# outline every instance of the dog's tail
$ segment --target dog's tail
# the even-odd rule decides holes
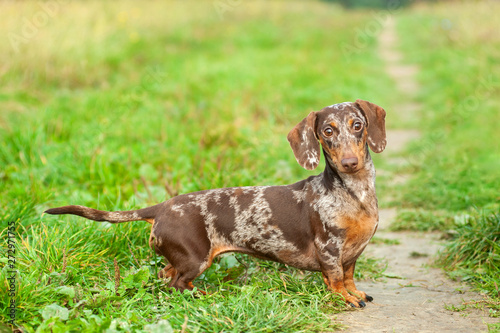
[[[129,211],[102,211],[83,206],[75,205],[66,206],[48,209],[44,212],[53,215],[68,214],[77,215],[95,221],[106,221],[112,223],[119,223],[133,221],[146,221],[152,224],[161,204],[160,204],[142,209]]]

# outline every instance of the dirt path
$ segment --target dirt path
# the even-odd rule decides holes
[[[441,270],[430,266],[441,245],[438,234],[405,232],[389,232],[388,227],[396,215],[396,210],[380,210],[380,222],[376,237],[386,239],[394,239],[399,241],[398,245],[371,244],[367,247],[366,254],[374,257],[385,258],[388,264],[387,275],[392,277],[380,282],[364,281],[357,282],[357,288],[374,297],[374,302],[368,303],[366,308],[342,313],[338,317],[348,328],[346,332],[487,332],[487,324],[494,320],[480,310],[470,310],[459,312],[448,311],[445,306],[460,306],[464,300],[470,301],[482,299],[480,295],[470,292],[466,286],[449,280]],[[380,56],[385,59],[387,72],[393,79],[403,102],[399,105],[392,105],[393,112],[401,113],[411,119],[421,106],[414,102],[415,97],[414,93],[419,89],[415,76],[418,71],[418,67],[401,64],[402,55],[396,48],[397,38],[394,19],[390,18],[379,37]],[[390,130],[387,134],[388,144],[384,154],[396,163],[402,163],[398,158],[399,151],[410,141],[420,137],[417,130]],[[394,181],[404,181],[404,175],[394,175]],[[392,114],[388,110],[388,118]]]

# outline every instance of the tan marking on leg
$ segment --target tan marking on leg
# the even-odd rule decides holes
[[[218,255],[229,252],[248,252],[248,250],[244,248],[241,247],[228,245],[229,246],[219,246],[214,248],[211,252],[211,257],[210,259],[212,260]]]
[[[189,282],[188,285],[191,291],[192,290],[193,290],[195,286],[194,286],[192,282]],[[207,295],[207,292],[203,290],[202,290],[197,287],[197,291],[201,292],[203,295]]]
[[[177,272],[174,267],[170,264],[169,264],[163,268],[159,273],[158,271],[158,276],[160,279],[164,278],[162,279],[172,278]]]
[[[238,252],[249,253],[248,249],[247,249],[240,247],[228,245],[224,245],[220,246],[216,246],[212,248],[206,261],[203,263],[202,268],[200,274],[205,270],[210,267],[215,257],[221,254],[229,252]]]
[[[151,221],[147,220],[146,220],[147,222],[152,224],[151,229],[150,235],[149,242],[148,242],[151,249],[154,249],[154,243],[155,237],[153,233],[153,229],[155,221],[154,219],[149,220]]]
[[[334,280],[325,276],[324,272],[323,274],[323,278],[329,289],[334,292],[341,294],[342,296],[345,300],[347,304],[352,304],[357,307],[360,307],[359,301],[360,300],[355,297],[349,294],[344,284],[344,280]]]
[[[153,250],[155,250],[155,239],[156,241],[155,237],[151,231],[151,233],[149,239],[149,247]]]
[[[365,292],[358,290],[355,285],[353,278],[355,266],[353,263],[345,272],[344,270],[344,285],[347,291],[359,298],[365,300],[363,301],[368,301],[366,296],[368,295]]]

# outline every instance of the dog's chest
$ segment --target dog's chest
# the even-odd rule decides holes
[[[318,197],[313,204],[313,208],[318,214],[322,224],[322,228],[318,231],[322,235],[316,235],[324,239],[334,239],[341,249],[342,257],[342,261],[345,262],[357,258],[364,249],[375,232],[378,224],[378,214],[377,201],[375,193],[372,186],[367,186],[361,191],[355,192],[344,189],[339,189],[328,194]]]
[[[341,221],[337,221],[342,228],[346,230],[343,246],[342,257],[342,262],[349,262],[358,258],[365,248],[374,234],[378,224],[378,217],[364,214],[365,213],[361,213],[353,217],[344,217]]]

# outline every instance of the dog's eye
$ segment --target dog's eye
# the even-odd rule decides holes
[[[330,127],[326,127],[328,128],[324,129],[324,135],[328,137],[333,135],[333,129]]]
[[[356,131],[360,131],[362,128],[362,123],[360,122],[355,122],[353,125],[353,129]]]

